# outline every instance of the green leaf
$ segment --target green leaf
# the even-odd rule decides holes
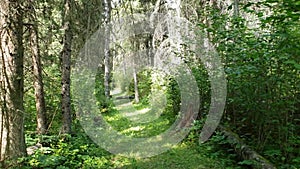
[[[270,156],[280,156],[281,155],[281,151],[279,150],[268,150],[264,152],[265,155]]]
[[[251,160],[244,160],[240,162],[237,164],[244,165],[251,165],[255,164],[255,162]]]
[[[300,64],[296,63],[296,61],[294,60],[289,60],[283,63],[289,64],[292,64],[296,69],[300,70]]]

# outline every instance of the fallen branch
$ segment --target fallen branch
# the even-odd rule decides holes
[[[223,126],[219,126],[219,128],[221,132],[226,138],[233,147],[238,155],[239,156],[243,159],[246,160],[251,160],[255,162],[252,164],[253,168],[262,169],[276,169],[276,167],[266,159],[253,150],[247,145],[246,145],[238,135],[227,128]]]

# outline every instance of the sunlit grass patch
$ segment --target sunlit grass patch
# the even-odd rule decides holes
[[[158,135],[168,129],[173,123],[175,119],[175,117],[167,116],[162,116],[148,123],[136,123],[135,121],[131,121],[127,118],[121,115],[121,111],[114,110],[108,113],[104,114],[103,115],[105,120],[116,130],[123,134],[128,136],[141,137],[146,137]],[[126,107],[123,108],[126,109]]]

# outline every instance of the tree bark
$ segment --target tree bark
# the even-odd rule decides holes
[[[37,133],[40,134],[45,134],[47,130],[46,110],[44,94],[44,88],[43,84],[42,71],[41,60],[39,43],[38,28],[36,14],[36,12],[33,4],[34,4],[33,0],[30,0],[31,9],[33,9],[31,14],[30,17],[32,20],[32,25],[30,29],[30,46],[32,54],[32,59],[33,71],[34,79],[35,99],[36,103],[37,119]]]
[[[234,16],[237,17],[239,16],[239,0],[234,0]]]
[[[104,9],[105,27],[105,38],[104,57],[104,80],[105,94],[106,98],[110,98],[110,90],[111,72],[111,65],[110,46],[110,34],[111,28],[110,24],[111,16],[111,0],[103,0]]]
[[[73,35],[72,36],[71,21],[71,0],[65,0],[64,4],[63,23],[64,34],[63,43],[63,49],[61,55],[61,64],[62,78],[61,82],[62,86],[62,98],[61,102],[62,106],[62,123],[63,121],[61,132],[62,134],[66,134],[71,133],[71,125],[72,121],[71,110],[70,86],[71,82],[70,78],[71,60],[71,51]]]
[[[1,46],[0,51],[0,85],[1,89],[0,108],[0,162],[2,163],[9,159],[13,159],[19,157],[24,156],[26,153],[24,134],[24,114],[23,99],[24,87],[23,64],[23,57],[24,53],[23,42],[23,12],[21,2],[18,0],[14,1],[2,0],[0,3],[0,26],[1,24],[0,33]]]

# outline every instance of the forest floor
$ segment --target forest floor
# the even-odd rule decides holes
[[[140,169],[207,169],[211,168],[220,169],[242,168],[234,158],[230,157],[230,155],[226,154],[226,150],[215,150],[215,147],[210,143],[199,145],[196,137],[191,137],[189,136],[171,149],[158,155],[148,158],[141,158],[128,161],[130,162],[117,168]],[[128,99],[116,99],[116,97],[124,96],[127,94],[121,93],[118,89],[113,92],[113,98],[116,111],[105,113],[104,117],[108,123],[121,133],[128,136],[139,137],[150,137],[158,134],[168,129],[175,119],[175,118],[163,114],[158,118],[148,105],[142,104],[132,104],[132,101]],[[116,162],[119,159],[125,157],[116,156]]]
[[[26,140],[27,146],[34,145],[41,140],[44,146],[30,156],[20,159],[19,166],[11,168],[22,169],[38,169],[43,168],[48,169],[52,168],[61,169],[71,169],[75,168],[84,169],[240,169],[248,167],[239,162],[232,148],[224,143],[224,138],[216,133],[210,140],[200,145],[198,141],[199,130],[202,128],[201,125],[194,125],[188,136],[179,143],[171,147],[167,150],[147,158],[132,158],[114,154],[109,152],[93,142],[85,131],[78,120],[76,120],[73,127],[76,132],[71,135],[62,136],[56,135],[45,135],[37,138],[35,134],[26,133]],[[114,91],[112,100],[114,101],[107,110],[102,112],[102,116],[110,125],[113,129],[124,135],[134,138],[147,138],[158,135],[170,128],[176,119],[176,114],[170,110],[163,110],[158,106],[154,107],[155,111],[151,110],[150,105],[142,102],[134,105],[133,100],[125,99],[116,99],[116,97],[125,96],[126,94]],[[115,148],[120,145],[114,145]]]

